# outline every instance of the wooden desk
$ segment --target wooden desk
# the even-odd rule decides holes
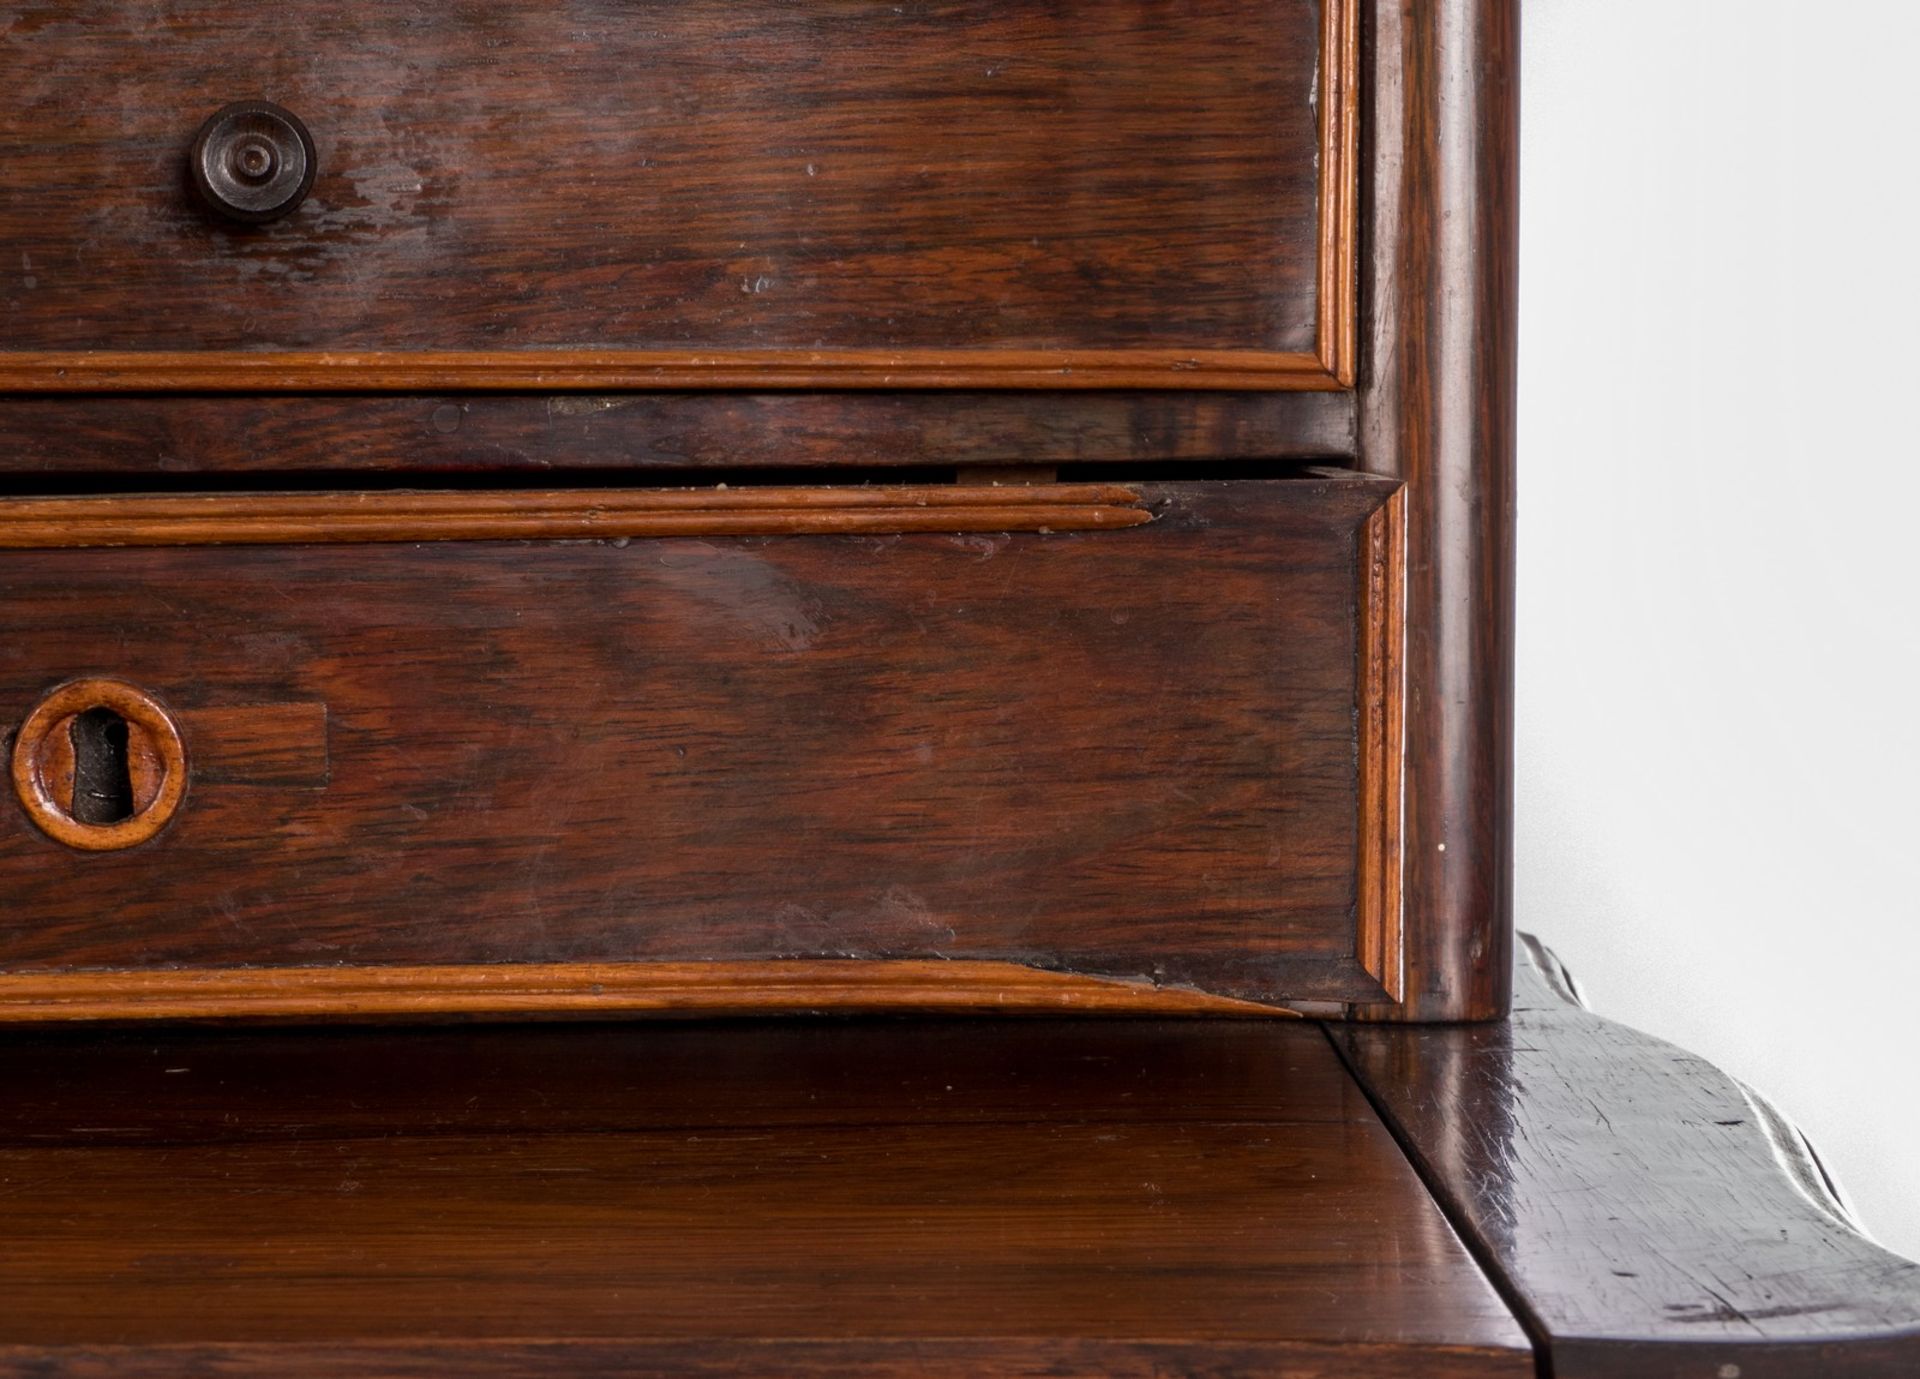
[[[933,1374],[1763,1379],[1920,1373],[1920,1279],[1861,1236],[1786,1123],[1710,1067],[1579,1012],[1547,958],[1514,949],[1510,860],[1518,0],[446,0],[442,3],[75,0],[10,13],[0,41],[0,715],[10,787],[0,797],[0,1369],[23,1375]]]
[[[1920,1268],[1873,1248],[1845,1219],[1790,1131],[1713,1070],[1568,1005],[1530,956],[1511,1024],[1413,1030],[1257,1020],[792,1020],[672,1024],[99,1031],[6,1036],[9,1106],[0,1158],[9,1203],[0,1237],[0,1370],[23,1374],[652,1374],[685,1373],[1409,1376],[1438,1379],[1535,1374],[1535,1343],[1561,1379],[1828,1373],[1899,1376],[1920,1360]]]

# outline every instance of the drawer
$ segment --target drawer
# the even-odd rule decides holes
[[[4,500],[0,531],[0,714],[12,728],[13,797],[0,810],[0,1016],[792,1008],[1198,1008],[1396,999],[1399,985],[1400,489],[1385,479],[1319,473],[1290,480],[1162,484]]]
[[[1061,5],[865,0],[457,0],[426,6],[338,0],[288,10],[233,0],[78,0],[21,11],[0,31],[0,287],[7,323],[0,387],[13,390],[951,387],[1335,389],[1352,379],[1357,0],[1119,0]],[[201,130],[227,104],[262,101],[290,114],[243,110]]]

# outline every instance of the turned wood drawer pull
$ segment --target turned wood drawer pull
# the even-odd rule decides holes
[[[315,174],[316,156],[312,138],[300,119],[279,105],[257,100],[231,103],[207,118],[195,136],[189,156],[189,175],[196,193],[211,212],[238,223],[259,224],[278,219],[293,211],[307,195]]]
[[[16,794],[34,824],[55,841],[85,851],[108,851],[131,847],[155,836],[177,812],[186,792],[187,764],[182,737],[171,715],[152,698],[133,686],[107,678],[69,681],[50,692],[30,714],[16,736],[11,774]]]

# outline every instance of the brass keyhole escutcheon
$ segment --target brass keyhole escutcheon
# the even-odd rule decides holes
[[[71,681],[52,690],[31,712],[16,736],[11,768],[14,790],[34,824],[55,841],[87,852],[130,848],[155,836],[177,812],[185,796],[188,772],[183,740],[169,712],[144,691],[121,681],[95,678]]]

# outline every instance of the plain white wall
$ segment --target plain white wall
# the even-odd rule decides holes
[[[1769,1096],[1806,1130],[1878,1239],[1920,1258],[1920,542],[1912,532],[1920,484],[1920,253],[1920,5],[1910,0],[1524,0],[1517,890],[1519,920],[1560,952],[1601,1012],[1700,1052]]]

